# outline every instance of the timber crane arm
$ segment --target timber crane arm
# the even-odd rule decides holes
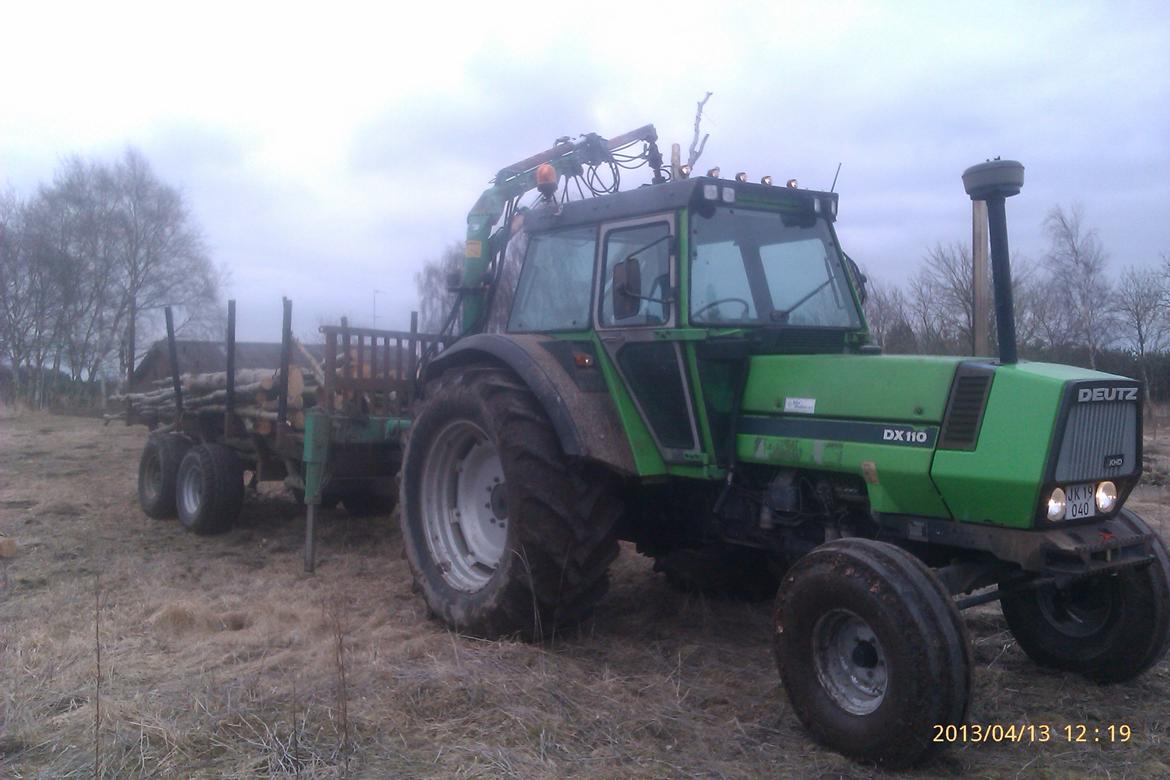
[[[507,230],[518,199],[539,186],[547,201],[555,197],[556,184],[560,177],[578,177],[585,174],[585,169],[615,163],[615,152],[638,142],[646,143],[641,155],[654,172],[654,184],[666,181],[662,173],[662,156],[657,147],[657,134],[653,125],[647,125],[608,140],[594,133],[587,134],[575,141],[565,140],[544,151],[501,169],[492,184],[479,198],[468,215],[466,257],[458,290],[460,294],[456,309],[462,304],[461,336],[481,332],[487,320],[486,311],[497,274],[486,280],[490,263],[496,253],[490,243],[492,227],[505,215],[503,229]],[[556,174],[549,183],[550,172],[549,165]],[[495,258],[497,269],[501,258]]]

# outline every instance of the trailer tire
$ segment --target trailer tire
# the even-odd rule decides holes
[[[179,521],[189,530],[200,535],[218,534],[229,530],[239,515],[244,499],[243,465],[234,451],[220,444],[204,444],[192,448],[183,458],[178,471],[176,489]]]
[[[433,614],[455,630],[488,638],[515,635],[537,640],[586,617],[608,588],[608,567],[618,553],[616,525],[621,509],[616,483],[609,473],[566,458],[552,425],[534,395],[513,372],[494,366],[472,365],[445,372],[415,416],[405,445],[400,494],[402,509],[400,516],[405,552],[417,584]]]
[[[778,668],[794,712],[817,741],[852,758],[897,769],[920,763],[942,745],[933,739],[937,728],[964,724],[971,687],[971,649],[965,626],[948,592],[931,570],[911,554],[889,543],[853,538],[825,543],[798,560],[786,575],[776,598],[774,648]]]
[[[190,440],[178,433],[150,434],[145,443],[138,468],[138,497],[141,508],[148,517],[159,519],[173,518],[177,515],[176,498],[176,478],[181,460],[192,445]]]
[[[716,543],[702,548],[673,550],[655,557],[654,570],[663,573],[671,588],[688,593],[699,593],[710,596],[753,602],[769,600],[775,596],[782,580],[784,566],[776,557],[763,550],[727,544]]]
[[[1154,561],[1140,568],[1132,568],[1075,582],[1067,589],[1036,589],[1007,594],[1001,599],[1001,610],[1017,643],[1034,662],[1042,666],[1078,673],[1103,684],[1131,680],[1162,659],[1170,642],[1170,557],[1162,540],[1154,533],[1153,542]],[[1149,526],[1136,515],[1122,509],[1142,531],[1150,532]]]

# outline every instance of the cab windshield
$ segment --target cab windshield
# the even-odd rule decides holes
[[[692,211],[690,320],[693,325],[716,324],[738,325],[755,324],[843,328],[860,327],[860,322],[843,263],[826,221],[809,215],[717,207],[709,217]]]

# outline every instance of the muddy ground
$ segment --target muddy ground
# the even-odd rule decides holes
[[[105,777],[612,777],[617,778],[870,777],[875,774],[811,743],[786,704],[769,652],[770,605],[746,605],[675,593],[633,550],[625,549],[613,571],[613,587],[588,625],[540,645],[479,641],[452,634],[431,620],[415,594],[392,519],[351,520],[340,510],[324,513],[321,562],[316,577],[301,574],[302,513],[276,486],[249,500],[238,528],[223,536],[198,539],[172,521],[151,521],[140,512],[135,497],[136,466],[146,431],[71,417],[0,416],[0,656],[0,777],[94,777],[95,754]],[[995,605],[967,612],[977,660],[971,723],[1050,725],[1051,742],[955,745],[916,777],[1170,777],[1170,660],[1130,684],[1102,687],[1032,665],[1015,645]],[[1131,504],[1168,535],[1167,487],[1144,486]],[[1125,724],[1133,729],[1129,743],[1092,742],[1092,730]],[[1088,725],[1089,743],[1068,743],[1063,726]]]

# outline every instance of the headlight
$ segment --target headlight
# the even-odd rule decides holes
[[[1052,492],[1048,500],[1047,509],[1047,517],[1049,521],[1056,521],[1064,518],[1066,509],[1066,495],[1062,488],[1056,487]]]
[[[1097,509],[1103,513],[1111,512],[1115,506],[1117,501],[1117,492],[1115,484],[1110,481],[1104,481],[1099,483],[1095,492],[1095,501]]]

